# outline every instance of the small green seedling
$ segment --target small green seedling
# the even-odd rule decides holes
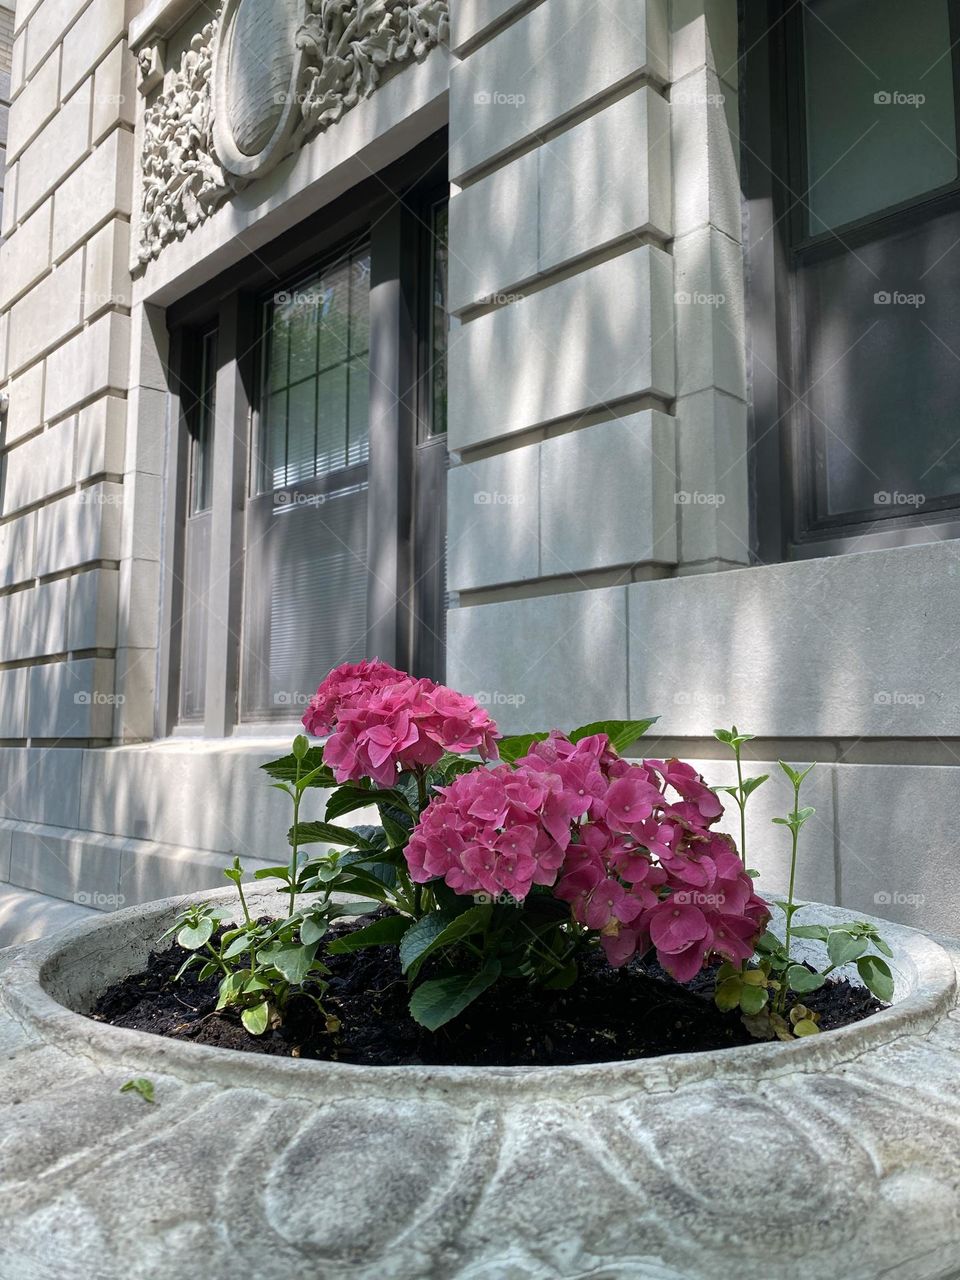
[[[132,1079],[122,1085],[119,1091],[122,1093],[135,1092],[145,1101],[152,1104],[155,1102],[155,1093],[153,1083],[148,1079],[140,1077]]]

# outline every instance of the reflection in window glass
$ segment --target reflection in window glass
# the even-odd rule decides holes
[[[433,208],[432,215],[432,249],[430,311],[429,376],[430,386],[430,433],[435,436],[447,431],[447,413],[448,293],[448,204],[444,201]]]
[[[363,249],[288,291],[279,292],[264,306],[264,345],[261,402],[260,492],[283,488],[368,459],[370,251]]]
[[[803,7],[808,213],[808,233],[814,235],[878,212],[953,182],[958,177],[957,140],[948,0],[928,0],[910,5],[901,0],[807,0]]]

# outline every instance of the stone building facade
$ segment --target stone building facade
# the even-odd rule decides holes
[[[871,259],[933,262],[951,225],[954,173],[928,168],[862,208],[829,209],[831,167],[816,148],[825,77],[842,77],[811,23],[842,25],[826,0],[806,19],[732,0],[313,0],[20,0],[16,9],[0,277],[0,374],[9,401],[0,437],[0,908],[9,941],[74,914],[212,886],[235,853],[253,870],[282,851],[288,815],[254,770],[288,744],[304,701],[332,661],[375,654],[483,697],[505,731],[659,714],[652,752],[697,760],[712,782],[731,779],[711,730],[732,720],[757,735],[756,759],[816,760],[800,893],[948,931],[955,922],[952,813],[957,779],[960,576],[949,441],[938,415],[956,383],[950,312],[891,306],[869,315],[843,271],[867,261],[873,296],[911,285]],[[949,59],[927,78],[926,115],[880,117],[878,147],[847,185],[864,191],[921,146],[920,124],[956,153],[936,110],[954,96]],[[894,399],[868,392],[897,362],[907,339],[928,376],[903,448],[884,419],[876,446],[857,413],[880,423]],[[860,64],[915,56],[915,79],[943,38],[933,0],[906,56],[886,3]],[[786,862],[786,833],[768,823],[789,801],[773,782],[757,793],[753,859],[776,883]],[[782,68],[805,93],[808,185],[793,190],[778,75]],[[827,422],[818,387],[843,406],[843,422]],[[847,455],[862,455],[868,480],[848,474]],[[852,366],[853,400],[832,371]],[[817,438],[795,467],[792,442]],[[795,237],[793,205],[811,212]]]

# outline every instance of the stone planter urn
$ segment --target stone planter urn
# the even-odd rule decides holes
[[[894,1006],[855,1026],[798,1041],[631,1062],[557,1068],[367,1067],[264,1057],[178,1042],[97,1023],[82,1016],[109,983],[140,968],[182,903],[168,900],[112,914],[0,957],[0,1279],[125,1280],[129,1277],[400,1280],[710,1280],[726,1274],[742,1280],[947,1280],[960,1276],[960,1029],[955,976],[960,947],[882,922],[896,957]],[[136,1075],[155,1085],[154,1105],[119,1088]],[[851,914],[824,907],[805,912],[805,923],[847,920]],[[261,914],[277,899],[252,894]]]

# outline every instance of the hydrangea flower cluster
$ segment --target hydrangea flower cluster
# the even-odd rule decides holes
[[[610,963],[617,967],[654,946],[661,965],[679,981],[689,981],[715,953],[735,961],[747,960],[770,914],[766,903],[756,895],[730,838],[709,829],[723,811],[719,800],[692,767],[676,760],[629,763],[610,750],[605,734],[586,737],[575,744],[555,731],[515,764],[465,773],[439,792],[424,813],[405,849],[412,880],[421,884],[441,876],[454,891],[525,899],[534,885],[551,886],[556,897],[570,904],[574,920],[598,933]]]
[[[326,736],[334,731],[340,706],[349,707],[355,699],[362,697],[384,686],[410,678],[406,674],[377,659],[355,663],[346,663],[331,670],[313,696],[302,720],[307,732],[315,736]]]
[[[387,788],[396,782],[398,771],[434,766],[447,751],[460,754],[477,751],[484,760],[497,757],[496,739],[500,736],[493,720],[473,699],[426,679],[415,679],[377,660],[340,666],[330,673],[318,689],[302,722],[314,735],[331,734],[324,748],[324,759],[340,783],[366,777]]]

